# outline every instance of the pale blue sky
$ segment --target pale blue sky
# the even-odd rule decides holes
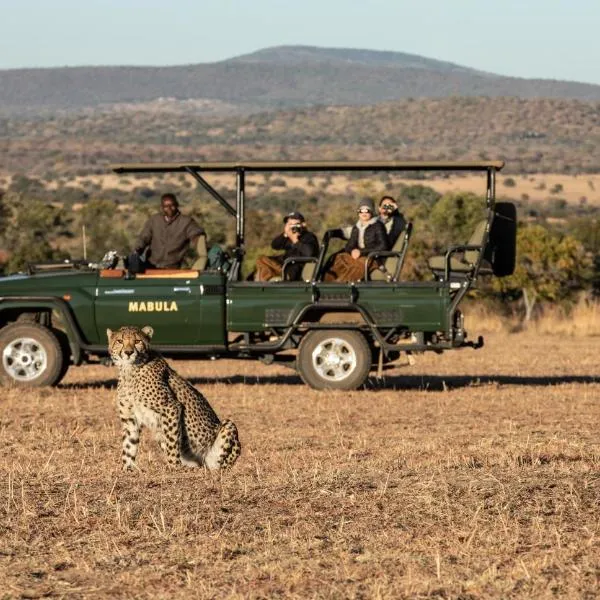
[[[401,51],[449,61],[479,69],[506,75],[574,80],[600,84],[600,0],[371,0],[364,2],[348,0],[170,0],[0,0],[0,68],[94,65],[160,65],[211,62],[270,46],[296,44]]]

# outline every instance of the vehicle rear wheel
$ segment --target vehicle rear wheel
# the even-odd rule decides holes
[[[0,377],[3,381],[22,386],[32,386],[36,387],[56,385],[66,372],[64,354],[59,340],[53,331],[43,326],[33,323],[13,323],[0,330]]]
[[[314,389],[340,389],[349,390],[358,388],[366,382],[371,366],[371,351],[366,339],[360,332],[349,330],[314,330],[306,334],[300,345],[298,355],[298,371],[303,381]]]

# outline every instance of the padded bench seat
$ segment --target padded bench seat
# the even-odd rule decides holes
[[[195,279],[199,277],[199,270],[183,269],[149,269],[143,273],[136,275],[136,279]],[[104,269],[100,271],[100,278],[119,279],[124,277],[125,273],[125,269]]]
[[[164,279],[179,278],[194,279],[199,277],[199,270],[183,269],[149,269],[144,272],[136,275],[136,279],[142,279],[159,278]]]

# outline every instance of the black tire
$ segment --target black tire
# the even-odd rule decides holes
[[[306,334],[299,347],[297,365],[299,375],[306,384],[315,389],[333,389],[350,390],[357,389],[365,383],[370,372],[372,357],[371,350],[364,336],[360,332],[351,330],[313,330]]]
[[[39,387],[56,385],[65,372],[65,359],[61,344],[56,334],[46,327],[33,323],[13,323],[0,330],[0,379],[5,383],[26,387]]]
[[[52,333],[58,338],[62,353],[62,364],[60,373],[58,379],[51,385],[58,385],[62,380],[66,374],[71,363],[71,349],[68,336],[64,331],[58,329],[52,328]]]

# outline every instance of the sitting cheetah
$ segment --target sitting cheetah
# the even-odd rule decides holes
[[[203,395],[173,370],[161,356],[150,348],[150,341],[154,330],[148,326],[141,329],[130,326],[123,326],[117,331],[107,330],[109,353],[114,363],[119,369],[117,400],[123,432],[122,460],[124,470],[133,469],[138,449],[141,427],[145,426],[154,431],[156,438],[167,457],[169,464],[174,465],[181,463],[191,466],[205,466],[211,470],[223,469],[233,465],[240,453],[241,449],[236,426],[231,420],[221,422]]]

